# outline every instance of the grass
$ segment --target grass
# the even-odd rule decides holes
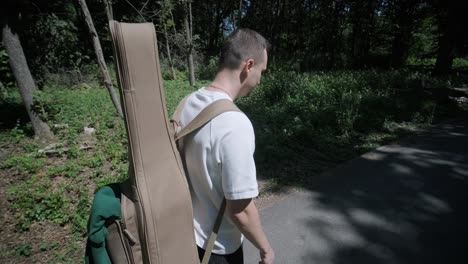
[[[86,234],[86,226],[93,194],[97,189],[107,184],[123,180],[126,176],[128,165],[127,140],[123,121],[117,116],[106,90],[102,88],[93,88],[76,86],[72,89],[58,86],[50,86],[35,94],[35,103],[44,109],[44,116],[58,139],[57,144],[45,152],[39,152],[47,148],[38,144],[31,138],[32,130],[22,112],[21,98],[16,91],[9,91],[8,97],[1,102],[16,106],[20,111],[10,114],[18,121],[10,122],[11,128],[7,127],[0,131],[0,144],[2,148],[9,149],[9,155],[0,159],[0,173],[11,176],[11,181],[6,182],[6,194],[8,201],[8,210],[11,214],[7,222],[11,228],[12,234],[19,237],[18,241],[11,243],[9,252],[2,252],[1,258],[16,259],[12,262],[29,262],[35,258],[43,259],[47,262],[80,261],[84,255],[84,242]],[[166,81],[167,103],[170,114],[184,96],[194,90],[183,81]],[[62,237],[68,238],[57,243],[55,235],[42,237],[36,235],[44,231],[43,226],[62,231]],[[91,137],[83,133],[84,127],[94,128],[95,132]],[[60,246],[44,246],[60,244]]]
[[[423,127],[446,118],[456,116],[460,108],[426,87],[447,87],[447,80],[438,80],[417,72],[393,71],[385,72],[365,71],[304,74],[288,72],[276,72],[266,77],[250,97],[238,101],[239,106],[251,119],[255,129],[257,142],[256,157],[259,177],[266,182],[263,194],[277,191],[286,186],[304,187],[313,182],[314,176],[350,158],[416,132]],[[8,151],[8,155],[0,157],[0,182],[6,189],[2,210],[8,210],[4,231],[16,238],[7,245],[7,251],[1,253],[0,260],[27,263],[34,261],[53,263],[66,263],[82,262],[87,221],[93,194],[101,186],[126,178],[128,159],[126,134],[123,121],[118,118],[105,89],[85,86],[64,87],[49,86],[36,96],[38,105],[44,109],[42,113],[57,136],[59,142],[48,152],[38,152],[45,147],[36,143],[31,137],[32,130],[22,112],[9,113],[10,122],[4,122],[7,127],[0,131],[0,146]],[[184,96],[194,90],[181,80],[165,82],[166,102],[170,115]],[[0,102],[0,106],[15,106],[10,109],[22,109],[19,94],[9,90],[9,95]],[[96,132],[90,136],[83,133],[84,126],[94,128]],[[453,79],[451,85],[463,85],[463,80]]]

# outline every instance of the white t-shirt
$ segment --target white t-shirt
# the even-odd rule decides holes
[[[213,227],[218,211],[224,197],[229,200],[234,200],[258,197],[258,186],[256,178],[256,170],[253,156],[255,148],[255,136],[251,122],[243,112],[226,112],[216,117],[204,126],[183,139],[183,153],[190,185],[194,217],[194,223],[196,243],[200,248],[205,248]],[[201,88],[189,96],[181,113],[180,123],[183,128],[200,113],[206,106],[219,99],[232,99],[225,93]],[[230,254],[239,248],[244,237],[229,217],[225,214],[214,246],[213,253],[220,254]]]

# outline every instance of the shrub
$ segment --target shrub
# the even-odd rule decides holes
[[[468,68],[468,58],[455,58],[453,62],[453,68],[456,69],[460,69],[467,70]]]
[[[433,81],[435,85],[442,85],[426,74],[406,71],[371,71],[351,72],[347,71],[326,73],[319,72],[308,74],[298,74],[294,72],[279,71],[266,76],[259,87],[254,90],[250,97],[239,99],[239,106],[251,119],[255,129],[257,142],[256,157],[260,170],[267,171],[283,168],[281,164],[296,163],[307,154],[312,160],[335,161],[344,160],[357,154],[351,145],[359,143],[361,134],[381,133],[388,130],[385,126],[388,122],[425,124],[433,121],[435,116],[444,113],[444,107],[435,98],[424,91],[423,82]],[[380,136],[383,141],[391,137]],[[267,168],[261,166],[270,164]]]
[[[217,66],[218,62],[216,57],[211,57],[204,63],[197,64],[196,72],[196,77],[197,79],[206,80],[212,80],[215,76],[217,72]]]

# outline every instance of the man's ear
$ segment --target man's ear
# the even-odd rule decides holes
[[[246,69],[249,70],[254,66],[254,60],[250,58],[250,60],[249,58],[246,62]]]

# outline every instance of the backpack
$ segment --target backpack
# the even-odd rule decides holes
[[[86,263],[109,263],[198,264],[199,260],[194,235],[191,199],[187,180],[176,142],[201,127],[219,114],[228,111],[240,111],[230,100],[218,100],[207,107],[191,122],[180,130],[179,120],[181,109],[187,97],[179,104],[172,121],[168,118],[160,69],[155,29],[152,23],[133,24],[110,21],[110,26],[113,44],[122,105],[129,144],[129,164],[128,179],[123,182],[107,185],[98,190],[95,195],[88,224],[88,237],[86,255]],[[224,210],[224,200],[215,225],[219,226]],[[214,228],[212,237],[213,243],[218,229]]]

